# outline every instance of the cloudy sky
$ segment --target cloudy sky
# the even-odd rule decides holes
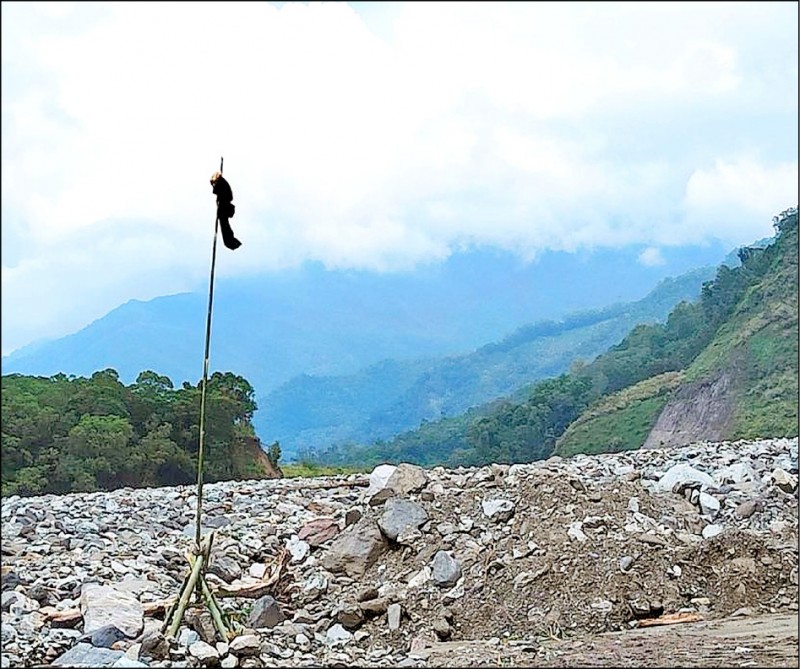
[[[644,245],[640,263],[659,263],[664,248],[721,241],[732,248],[772,234],[771,217],[797,202],[798,7],[796,2],[480,3],[214,3],[30,3],[2,2],[2,353],[33,341],[75,331],[127,300],[206,288],[215,208],[208,181],[221,156],[238,205],[233,228],[245,245],[234,253],[221,249],[217,271],[223,276],[279,270],[312,258],[331,266],[393,271],[445,258],[458,249],[487,245],[508,249],[532,260],[541,252]]]

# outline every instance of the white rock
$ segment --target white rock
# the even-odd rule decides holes
[[[365,498],[370,498],[385,487],[389,479],[397,468],[395,465],[385,464],[380,464],[371,473],[369,477],[369,486],[365,493]]]
[[[267,569],[267,565],[263,563],[254,563],[250,565],[248,570],[248,574],[252,577],[256,579],[263,579]]]
[[[702,513],[713,519],[719,511],[720,507],[720,502],[713,496],[704,492],[700,492],[698,500]]]
[[[513,512],[515,506],[512,501],[505,499],[492,499],[488,500],[484,499],[482,502],[482,507],[484,515],[490,518],[499,520],[508,519]]]
[[[310,551],[310,546],[306,541],[300,540],[297,535],[293,534],[286,542],[286,547],[292,557],[292,563],[302,562],[308,555]]]
[[[332,627],[328,629],[325,637],[326,643],[332,646],[343,645],[350,641],[353,635],[340,624],[336,623]]]
[[[400,604],[394,603],[389,605],[387,611],[387,615],[388,625],[390,630],[395,630],[399,629],[400,623],[400,619],[402,611]]]
[[[432,569],[428,566],[423,566],[414,576],[410,578],[407,584],[408,588],[417,588],[421,587],[432,580]]]
[[[588,539],[586,535],[582,530],[582,521],[576,521],[571,523],[568,529],[567,533],[569,537],[576,540],[580,542],[584,542]]]
[[[676,483],[680,483],[692,481],[698,482],[705,486],[713,487],[715,483],[714,479],[706,473],[696,469],[685,463],[678,463],[667,470],[657,483],[655,487],[656,491],[661,492],[671,492]]]
[[[723,527],[715,524],[711,524],[704,527],[702,531],[702,535],[704,539],[709,539],[723,532]]]

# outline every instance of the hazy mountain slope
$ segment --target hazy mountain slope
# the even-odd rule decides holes
[[[531,462],[555,454],[566,455],[584,452],[610,452],[641,447],[657,427],[659,445],[698,439],[796,435],[798,415],[797,238],[797,207],[782,212],[774,221],[777,233],[766,249],[747,247],[740,249],[741,264],[733,268],[721,264],[713,280],[704,284],[698,301],[678,303],[664,323],[637,325],[618,343],[587,364],[575,364],[568,373],[525,386],[510,397],[475,407],[462,414],[424,423],[420,428],[402,433],[389,441],[326,449],[318,459],[337,464],[409,461],[427,465],[477,464],[491,462]]]
[[[280,441],[284,454],[290,456],[302,449],[314,449],[345,441],[363,442],[391,437],[422,422],[460,413],[471,407],[511,393],[532,381],[565,372],[576,358],[591,359],[618,341],[637,323],[663,320],[675,304],[682,300],[696,298],[703,282],[714,276],[715,268],[707,267],[695,270],[675,279],[665,279],[646,297],[639,301],[570,315],[558,322],[546,321],[522,327],[499,342],[486,345],[468,354],[424,361],[385,361],[351,375],[335,377],[299,376],[259,399],[260,410],[256,420],[257,431],[266,442]]]
[[[473,250],[456,253],[445,261],[403,272],[387,273],[328,270],[313,262],[293,270],[242,279],[217,278],[211,349],[211,371],[229,371],[247,378],[262,396],[298,374],[331,375],[350,374],[385,359],[414,359],[463,353],[531,321],[560,317],[571,311],[603,307],[611,303],[642,298],[661,278],[718,261],[727,251],[718,245],[663,252],[668,263],[648,268],[637,261],[641,248],[573,253],[547,253],[527,264],[511,253],[489,250]],[[117,370],[123,383],[132,383],[140,371],[148,369],[167,376],[178,386],[184,379],[194,383],[201,377],[207,298],[205,285],[198,292],[160,297],[146,302],[131,300],[73,335],[21,349],[2,359],[2,372],[50,376],[59,372],[85,376],[109,367]]]

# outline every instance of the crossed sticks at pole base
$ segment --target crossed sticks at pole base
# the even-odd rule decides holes
[[[222,641],[229,641],[234,634],[226,625],[225,616],[218,604],[205,579],[205,573],[210,561],[210,554],[214,536],[213,531],[201,542],[194,555],[188,554],[187,558],[189,562],[190,570],[185,578],[178,597],[169,608],[165,616],[161,631],[171,638],[175,638],[182,622],[186,608],[193,592],[198,603],[203,602],[211,615],[215,630]]]

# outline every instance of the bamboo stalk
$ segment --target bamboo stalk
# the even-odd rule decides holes
[[[210,612],[215,626],[223,641],[228,641],[228,631],[223,619],[223,614],[218,605],[202,574],[199,580],[202,593],[204,597],[206,605]]]
[[[190,598],[191,594],[195,587],[197,580],[201,573],[204,561],[202,553],[194,563],[186,586],[181,594],[180,598],[167,634],[170,637],[175,637],[182,621],[183,615]]]

